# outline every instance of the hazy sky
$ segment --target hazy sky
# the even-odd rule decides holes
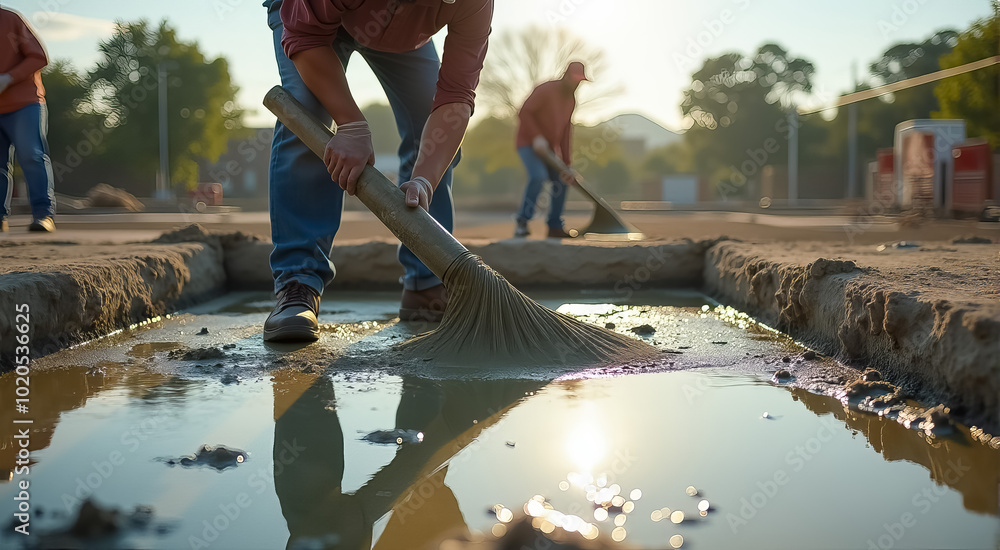
[[[811,60],[817,67],[815,82],[818,93],[827,97],[850,88],[852,62],[857,62],[862,77],[868,64],[893,43],[904,40],[921,40],[936,30],[946,28],[964,29],[974,20],[992,14],[989,0],[845,0],[818,2],[814,0],[615,0],[496,0],[494,34],[535,24],[545,27],[564,26],[605,50],[610,66],[608,74],[595,76],[624,84],[623,93],[577,122],[592,123],[620,113],[637,112],[675,130],[682,127],[678,101],[703,57],[734,50],[748,53],[767,41],[775,41],[794,54]],[[233,79],[240,88],[239,102],[252,112],[247,121],[252,125],[273,124],[273,118],[259,103],[266,90],[278,82],[270,32],[260,0],[15,0],[0,3],[26,14],[44,40],[52,58],[69,58],[80,69],[89,69],[97,58],[95,44],[113,31],[113,21],[146,18],[153,21],[168,19],[183,40],[196,40],[208,55],[224,55],[229,61]],[[384,98],[381,88],[360,57],[354,57],[348,73],[355,96],[362,105]]]

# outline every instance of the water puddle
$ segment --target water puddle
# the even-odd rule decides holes
[[[435,548],[448,535],[477,540],[503,534],[525,515],[542,531],[569,533],[639,548],[985,548],[999,545],[1000,452],[976,441],[962,425],[947,437],[932,437],[894,420],[847,408],[835,398],[772,383],[773,372],[783,367],[796,376],[835,380],[842,368],[829,360],[801,361],[801,346],[695,294],[646,291],[623,303],[604,293],[537,293],[545,305],[626,331],[648,324],[643,337],[668,352],[659,366],[624,370],[476,372],[475,367],[399,366],[387,346],[419,328],[392,324],[396,293],[327,296],[322,341],[312,346],[265,346],[258,333],[269,308],[265,294],[235,294],[177,316],[39,360],[32,375],[30,473],[15,475],[18,442],[7,397],[15,394],[11,375],[0,377],[0,483],[1,547],[66,546],[66,529],[89,497],[99,506],[121,510],[117,530],[91,540],[93,548]],[[30,481],[31,536],[12,535],[20,480]]]

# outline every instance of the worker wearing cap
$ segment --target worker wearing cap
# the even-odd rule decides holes
[[[270,260],[278,303],[264,325],[265,341],[309,341],[318,338],[317,316],[320,294],[336,273],[330,257],[343,206],[343,189],[353,196],[361,170],[375,162],[370,129],[349,88],[344,72],[352,53],[359,52],[381,82],[394,114],[401,139],[399,178],[407,206],[425,208],[447,231],[453,229],[452,174],[471,114],[491,27],[494,0],[265,0],[282,85],[313,114],[336,127],[336,134],[329,142],[321,161],[289,130],[278,122],[272,144],[270,171],[270,217],[274,247]],[[400,319],[440,321],[448,297],[441,281],[404,245],[397,254],[404,269]],[[445,26],[449,27],[441,60],[430,38]]]
[[[13,158],[15,154],[25,177],[32,215],[31,231],[50,232],[56,230],[53,218],[55,212],[54,181],[46,136],[48,120],[41,71],[49,62],[44,48],[29,26],[18,13],[0,7],[0,32],[3,37],[4,47],[0,48],[0,198],[3,202],[0,214],[0,231],[7,231],[13,185]]]
[[[582,81],[588,81],[583,63],[571,62],[561,79],[543,83],[534,89],[524,103],[519,113],[519,125],[516,137],[517,150],[528,174],[528,180],[521,208],[516,217],[515,237],[525,237],[529,235],[528,223],[534,215],[536,204],[545,181],[550,181],[552,186],[547,224],[549,238],[569,238],[573,236],[564,230],[562,215],[566,197],[567,186],[575,183],[576,174],[572,169],[561,172],[545,163],[543,157],[551,150],[568,166],[572,164],[571,142],[572,126],[571,119],[576,106],[575,93]]]

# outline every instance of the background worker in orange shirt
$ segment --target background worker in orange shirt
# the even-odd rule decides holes
[[[13,185],[13,161],[16,156],[24,174],[33,218],[28,230],[50,232],[56,230],[53,218],[55,212],[54,181],[46,136],[48,120],[40,72],[49,62],[43,46],[19,14],[0,7],[0,36],[4,37],[5,47],[0,48],[0,195],[3,199],[3,209],[0,213],[0,231],[7,231]]]
[[[551,181],[552,191],[549,203],[548,238],[568,238],[573,237],[564,230],[562,215],[566,197],[567,185],[573,184],[575,175],[571,169],[561,172],[547,165],[542,158],[550,149],[570,167],[572,161],[571,146],[572,123],[571,119],[576,106],[575,93],[582,81],[588,81],[583,63],[573,61],[568,66],[562,78],[544,83],[535,88],[526,100],[519,113],[519,125],[516,144],[518,153],[528,173],[528,181],[521,207],[516,219],[515,238],[529,235],[528,223],[534,215],[535,207],[545,181]]]

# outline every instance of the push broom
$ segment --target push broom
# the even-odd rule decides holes
[[[477,365],[488,363],[514,365],[591,365],[601,363],[620,363],[651,358],[659,354],[658,350],[641,341],[583,322],[540,305],[524,295],[462,245],[423,209],[406,207],[403,192],[372,166],[366,166],[358,181],[355,196],[444,283],[449,293],[449,302],[442,321],[436,329],[417,336],[399,345],[400,349],[412,355],[454,363]],[[276,86],[265,95],[264,105],[314,152],[321,158],[333,131],[317,119],[283,88]]]

